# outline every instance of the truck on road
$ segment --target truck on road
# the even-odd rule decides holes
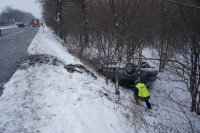
[[[32,19],[31,23],[33,27],[39,27],[40,26],[39,19],[33,18],[35,19]]]

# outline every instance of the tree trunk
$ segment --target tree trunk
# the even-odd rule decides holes
[[[192,43],[191,52],[191,69],[190,84],[190,88],[192,99],[191,112],[198,112],[198,108],[197,110],[198,105],[197,96],[199,92],[198,91],[198,83],[197,83],[198,81],[197,76],[198,78],[197,74],[198,70],[198,55],[199,57],[197,50],[196,51],[197,47],[195,46],[198,46],[195,35],[192,35],[191,39]]]
[[[83,31],[84,43],[84,47],[87,47],[88,45],[88,40],[89,42],[88,35],[88,21],[87,17],[86,4],[86,0],[82,0],[82,4],[81,2],[82,6],[82,10],[83,20]]]
[[[57,34],[62,40],[63,38],[62,29],[61,31],[62,27],[62,22],[63,18],[61,17],[63,17],[62,10],[63,1],[61,0],[56,0],[56,11],[57,9],[56,14],[57,12],[56,16],[57,28]]]
[[[116,89],[116,95],[120,95],[119,86],[119,65],[116,69],[116,76],[115,89],[116,87],[115,91]]]

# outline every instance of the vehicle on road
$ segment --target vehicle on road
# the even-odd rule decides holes
[[[123,86],[129,87],[136,84],[135,83],[136,81],[141,79],[142,78],[146,81],[146,85],[149,87],[153,84],[156,79],[158,74],[158,70],[156,68],[152,67],[146,62],[144,61],[142,62],[140,67],[134,64],[129,62],[124,65],[119,66],[117,62],[112,62],[112,61],[110,62],[105,63],[107,64],[100,62],[102,63],[98,63],[97,68],[98,72],[103,75],[107,77],[113,81],[117,80],[116,79],[116,71],[118,68],[119,74],[119,84]]]
[[[35,18],[33,19],[32,19],[31,23],[33,27],[39,27],[40,26],[39,21],[40,20]]]
[[[16,25],[19,27],[17,28],[24,28],[25,26],[25,24],[24,23],[20,23]]]
[[[0,37],[1,35],[1,28],[0,30]]]

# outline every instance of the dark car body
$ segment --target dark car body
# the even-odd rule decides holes
[[[114,63],[107,64],[106,66],[104,65],[99,65],[98,68],[97,67],[99,73],[105,76],[114,81],[115,81],[116,77],[116,71],[118,68],[119,74],[119,81],[120,85],[128,87],[133,86],[135,85],[136,81],[139,81],[142,77],[145,81],[147,86],[149,87],[153,84],[156,79],[158,74],[158,70],[156,68],[152,67],[147,63],[145,61],[145,63],[143,62],[140,68],[132,63],[128,63],[124,66],[119,67]]]
[[[19,27],[17,28],[24,28],[25,26],[25,24],[24,23],[20,23],[16,25]]]

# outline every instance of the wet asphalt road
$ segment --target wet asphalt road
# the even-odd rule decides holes
[[[2,30],[2,34],[0,37],[0,96],[3,90],[3,85],[7,82],[8,82],[16,70],[16,67],[19,63],[22,58],[27,56],[27,51],[28,47],[32,41],[38,31],[38,28],[34,27],[27,27],[23,28],[16,28],[4,29]]]

